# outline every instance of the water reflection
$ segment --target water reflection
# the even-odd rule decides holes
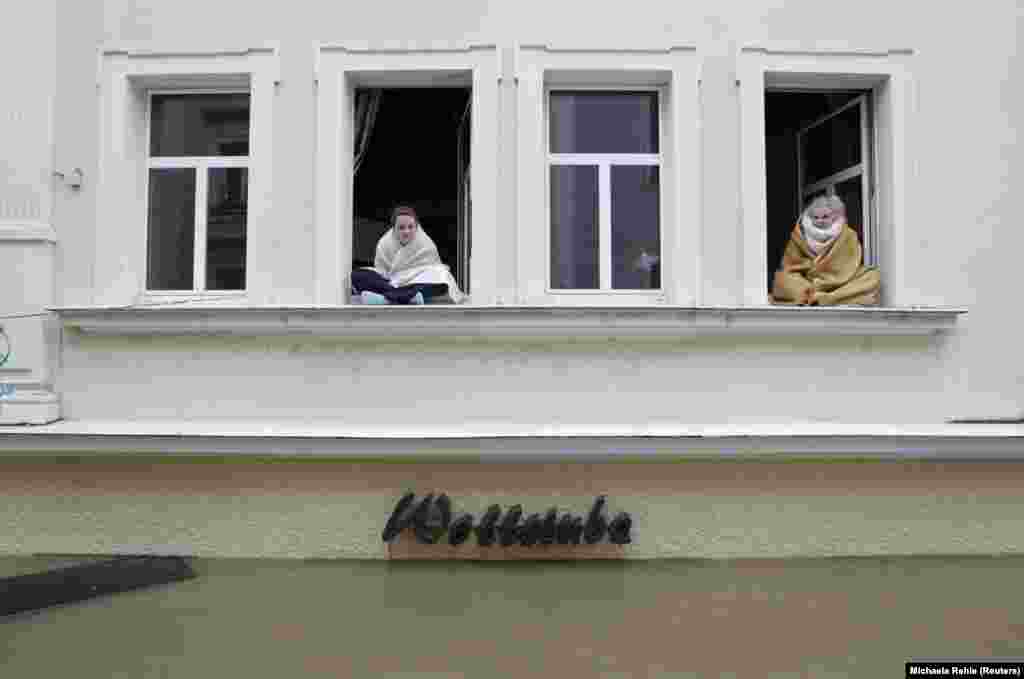
[[[7,676],[141,677],[243,676],[254,677],[406,675],[461,672],[468,676],[592,676],[602,673],[613,676],[718,676],[731,671],[739,676],[897,676],[912,655],[1024,655],[1024,597],[1017,586],[1024,557],[736,561],[445,562],[194,560],[198,579],[8,618],[0,622],[0,655]],[[25,569],[25,560],[0,559],[0,576]]]

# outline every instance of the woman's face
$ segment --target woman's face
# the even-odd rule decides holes
[[[831,209],[827,207],[819,207],[812,210],[810,214],[813,225],[820,229],[830,228],[838,215]]]
[[[403,246],[408,244],[414,238],[417,227],[416,221],[412,216],[406,215],[399,215],[395,226],[399,242]]]

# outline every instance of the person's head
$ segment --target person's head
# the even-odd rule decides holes
[[[402,246],[406,245],[414,238],[419,227],[418,219],[414,209],[407,206],[398,206],[393,210],[391,224],[397,238]]]
[[[815,227],[821,229],[826,229],[831,227],[837,221],[841,219],[845,219],[846,213],[844,202],[838,196],[832,195],[818,196],[809,204],[804,213]]]

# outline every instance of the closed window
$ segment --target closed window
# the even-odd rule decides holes
[[[548,169],[550,284],[551,290],[656,290],[661,288],[661,198],[660,187],[661,153],[658,91],[550,90],[548,100]]]
[[[215,291],[244,290],[246,286],[246,248],[250,151],[250,95],[246,92],[212,92],[208,93],[152,92],[150,96],[147,211],[147,254],[146,289],[152,291]]]

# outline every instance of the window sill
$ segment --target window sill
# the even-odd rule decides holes
[[[645,307],[573,306],[388,306],[366,305],[334,306],[180,306],[166,308],[68,307],[53,309],[64,326],[91,335],[218,335],[237,336],[304,335],[356,338],[421,339],[426,338],[586,340],[649,339],[676,340],[681,338],[711,336],[810,336],[877,335],[928,336],[952,330],[965,308],[941,307],[826,307],[820,308],[765,306],[749,307],[692,307],[670,306]]]

